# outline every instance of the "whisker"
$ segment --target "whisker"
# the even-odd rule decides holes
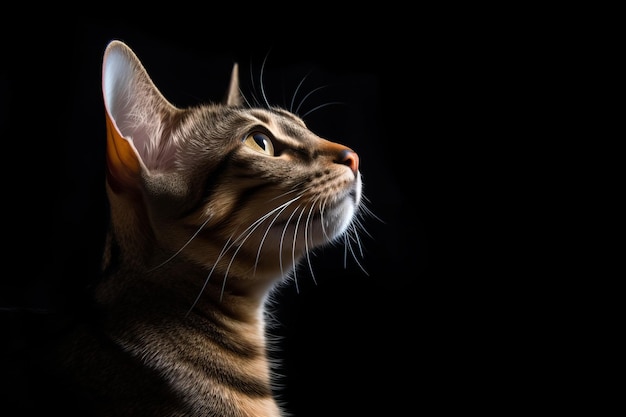
[[[293,111],[294,102],[299,90],[308,76],[311,74],[312,70],[310,72],[305,75],[299,83],[294,92],[290,105],[289,110],[294,113],[297,113],[297,111]],[[302,104],[301,102],[300,105]]]
[[[359,212],[361,216],[363,216],[367,215],[368,217],[372,217],[377,220],[384,224],[386,223],[386,222],[376,215],[366,204],[371,202],[370,201],[366,196],[362,196],[363,201],[359,206]]]
[[[361,230],[365,233],[371,238],[373,238],[373,237],[367,230],[359,217],[363,217],[361,216],[355,216],[353,220],[353,224],[356,226],[354,227]]]
[[[266,95],[263,82],[263,76],[267,59],[269,55],[269,51],[265,56],[261,66],[259,78],[260,87],[262,96],[266,107],[269,108],[271,107]]]
[[[151,272],[161,267],[167,263],[169,262],[183,251],[185,247],[189,245],[192,240],[196,237],[208,222],[211,218],[207,218],[187,241],[184,245],[179,248],[176,252],[164,261],[159,264],[156,266],[148,270],[148,272]]]
[[[296,273],[296,267],[295,269],[296,261],[295,254],[297,239],[298,228],[303,214],[305,210],[306,206],[304,206],[301,211],[294,227],[294,234],[292,242],[292,263],[294,266],[293,273],[293,277],[296,284],[296,288],[298,291],[298,283]],[[305,237],[306,235],[306,226],[305,228]],[[305,247],[306,245],[306,237],[305,239]]]
[[[283,210],[294,201],[300,198],[299,196],[289,201],[284,203],[265,214],[255,221],[242,232],[238,236],[227,249],[228,250],[237,243],[238,247],[233,254],[225,272],[222,287],[222,291],[220,295],[220,302],[222,299],[223,293],[227,277],[231,267],[237,254],[245,242],[262,223],[274,213],[283,207],[283,209],[275,216],[274,221]],[[221,259],[220,255],[217,261]]]
[[[302,197],[300,195],[286,203],[282,209],[278,212],[272,221],[271,221],[261,239],[260,242],[255,261],[255,265],[253,273],[253,276],[256,272],[256,266],[258,265],[258,261],[260,257],[261,250],[263,246],[268,233],[275,222],[282,212],[293,202]]]
[[[227,250],[228,244],[232,238],[232,235],[223,247],[221,252],[216,261],[213,265],[203,284],[203,285],[194,301],[185,315],[186,317],[190,314],[193,309],[197,304],[207,285],[213,272],[217,265],[219,260]]]
[[[304,119],[310,114],[315,111],[319,109],[330,105],[339,104],[346,104],[343,102],[331,102],[323,104],[322,104],[310,110],[300,117],[303,119]]]
[[[300,102],[298,106],[295,111],[296,115],[297,114],[304,103],[308,97],[309,97],[315,92],[327,87],[328,86],[320,86],[307,93]]]
[[[349,239],[346,233],[343,237],[344,245],[343,264],[343,268],[346,269],[347,267],[347,261],[349,249]]]
[[[326,239],[326,240],[330,241],[332,240],[330,236],[328,234],[324,225],[325,224],[324,219],[324,215],[325,211],[326,203],[329,200],[326,198],[319,204],[320,210],[319,210],[321,229],[322,227],[322,232]]]
[[[305,250],[306,258],[310,273],[313,281],[316,286],[317,282],[313,270],[310,257],[309,243],[308,232],[310,227],[313,210],[315,206],[315,202],[311,204],[307,218],[305,228],[305,236],[304,240],[305,244]]]
[[[289,201],[288,201],[273,209],[255,221],[234,239],[234,233],[228,239],[214,263],[199,293],[194,302],[186,314],[188,315],[198,302],[214,270],[226,253],[229,250],[240,240],[243,235],[247,233],[246,237],[241,242],[239,247],[235,252],[232,257],[224,276],[224,280],[222,286],[222,291],[220,295],[220,301],[222,300],[225,283],[227,278],[228,272],[237,252],[241,246],[259,225],[274,213],[280,210],[272,222],[273,223],[283,210],[294,201],[295,201],[301,197],[299,196]],[[258,261],[258,255],[257,257],[257,263]]]
[[[353,239],[357,245],[359,249],[359,253],[362,259],[364,256],[363,246],[357,230],[357,225],[358,225],[360,229],[365,231],[366,233],[368,232],[364,229],[360,223],[354,223],[356,224],[349,226],[352,230]]]
[[[280,243],[279,248],[279,264],[281,272],[281,275],[284,275],[284,272],[282,256],[282,251],[284,240],[285,234],[292,218],[296,212],[300,207],[300,205],[298,205],[293,211],[292,213],[287,220],[282,232],[281,235]],[[296,288],[296,292],[299,293],[299,290],[297,280],[295,282]]]
[[[252,107],[252,105],[250,101],[248,99],[244,94],[240,88],[240,95],[242,99],[243,99],[246,104],[247,107]]]
[[[359,262],[358,258],[355,253],[349,239],[348,235],[346,233],[345,241],[345,245],[348,249],[352,255],[353,259],[366,276],[369,276],[369,274],[365,269],[361,263]],[[348,267],[345,264],[344,267]]]
[[[296,186],[295,188],[270,199],[270,200],[267,201],[273,201],[277,199],[281,198],[289,194],[299,191],[296,188],[299,186]],[[300,190],[297,198],[300,198],[304,191]],[[299,185],[303,184],[301,183],[297,185]]]
[[[237,254],[245,242],[252,234],[262,223],[266,219],[273,213],[275,212],[283,206],[284,206],[274,218],[271,223],[273,223],[283,210],[294,201],[301,197],[297,197],[293,199],[272,210],[254,222],[240,234],[234,242],[239,242],[237,248],[233,254],[225,272],[224,277],[223,287],[224,287],[227,275],[232,265]],[[245,238],[241,239],[244,234],[246,234]],[[255,266],[258,261],[258,255],[255,264]]]

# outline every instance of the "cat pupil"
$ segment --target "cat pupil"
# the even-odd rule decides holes
[[[256,143],[264,150],[266,150],[268,146],[267,147],[268,140],[267,140],[265,135],[261,134],[256,134],[253,136]]]
[[[274,150],[273,145],[271,141],[268,136],[263,133],[256,132],[247,135],[243,140],[244,144],[257,151],[274,157]]]

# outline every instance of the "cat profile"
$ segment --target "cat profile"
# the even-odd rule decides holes
[[[102,262],[102,276],[93,289],[93,313],[60,346],[60,369],[87,416],[179,416],[264,417],[285,415],[273,393],[273,380],[264,332],[266,304],[273,288],[285,279],[316,248],[356,236],[359,216],[362,211],[362,186],[358,154],[347,146],[316,136],[296,114],[278,107],[250,107],[239,89],[238,66],[234,65],[224,101],[179,108],[170,103],[157,88],[134,52],[124,43],[115,39],[108,44],[103,56],[102,81],[106,126],[106,190],[111,215]]]

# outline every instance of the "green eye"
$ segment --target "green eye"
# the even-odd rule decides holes
[[[244,137],[243,142],[245,145],[259,152],[270,156],[274,156],[274,148],[272,143],[269,137],[263,133],[257,132],[253,132]]]

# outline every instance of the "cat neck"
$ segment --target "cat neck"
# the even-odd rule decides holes
[[[149,318],[156,321],[169,317],[177,317],[183,320],[188,316],[199,315],[205,317],[212,317],[215,311],[229,320],[252,326],[262,326],[264,306],[270,289],[268,284],[242,282],[232,279],[209,275],[211,271],[202,266],[187,261],[181,258],[176,257],[160,266],[149,268],[136,262],[131,264],[120,264],[119,268],[113,271],[107,271],[96,289],[96,301],[106,310],[110,311],[130,309],[136,311],[141,310],[150,311]]]
[[[185,243],[189,236],[182,237],[173,247],[183,248],[181,253],[162,247],[150,224],[149,216],[139,193],[127,192],[119,194],[108,188],[111,210],[111,220],[104,252],[102,269],[105,283],[113,282],[105,292],[103,299],[113,298],[129,291],[130,287],[137,286],[139,291],[149,288],[162,287],[166,289],[165,296],[180,297],[176,301],[187,308],[194,306],[202,307],[202,302],[225,304],[242,310],[238,312],[233,311],[233,316],[252,317],[257,315],[257,310],[262,309],[268,293],[285,272],[277,264],[272,268],[263,268],[265,276],[259,271],[237,265],[231,265],[230,258],[225,257],[215,266],[209,261],[203,263],[187,257],[184,250]],[[285,268],[290,268],[292,264],[285,262]]]

